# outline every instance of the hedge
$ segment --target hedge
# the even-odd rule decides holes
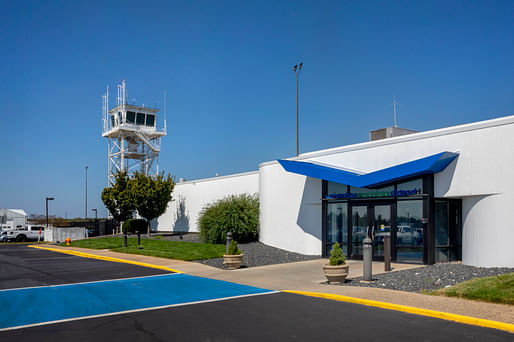
[[[256,241],[258,237],[259,209],[259,201],[257,195],[242,194],[240,195],[231,195],[206,206],[201,210],[198,221],[200,229],[200,236],[203,241],[209,243],[225,243],[226,233],[230,231],[234,240],[241,242],[247,242]]]

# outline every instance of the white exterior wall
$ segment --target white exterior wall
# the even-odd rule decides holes
[[[460,152],[459,157],[442,172],[435,175],[435,197],[462,198],[463,208],[463,264],[488,267],[497,266],[514,267],[514,249],[509,245],[514,239],[514,229],[511,225],[511,208],[514,204],[514,181],[512,171],[514,167],[514,115],[503,118],[398,137],[303,154],[295,160],[320,162],[365,172],[371,172],[445,151]],[[321,181],[287,172],[276,162],[260,164],[260,175],[261,221],[260,238],[263,243],[296,252],[307,254],[321,254]]]
[[[2,226],[3,228],[8,229],[15,229],[19,228],[20,225],[22,229],[26,227],[27,214],[23,210],[19,209],[0,209],[0,216],[4,216],[6,220],[6,221]]]
[[[321,180],[286,172],[277,162],[260,165],[260,225],[259,240],[264,244],[299,253],[314,255],[321,255],[321,184]]]
[[[259,172],[251,172],[198,180],[185,182],[176,184],[172,196],[172,200],[168,205],[166,212],[157,220],[157,231],[192,232],[200,232],[197,223],[199,213],[205,205],[212,203],[229,195],[246,193],[251,195],[259,193]]]

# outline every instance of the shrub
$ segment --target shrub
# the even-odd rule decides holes
[[[339,243],[336,242],[332,247],[330,255],[330,259],[329,264],[332,266],[344,265],[346,262],[345,257]]]
[[[147,231],[147,221],[143,219],[130,219],[126,221],[125,221],[122,226],[122,232],[125,234],[143,233]]]
[[[238,248],[237,243],[235,240],[232,240],[229,246],[228,253],[228,255],[238,255],[242,254],[241,250]]]
[[[225,241],[227,232],[232,232],[233,239],[242,242],[256,241],[258,237],[259,205],[259,201],[257,195],[240,194],[242,195],[231,195],[206,206],[202,210],[199,215],[198,224],[200,228],[200,236],[203,241],[209,243],[224,243]]]

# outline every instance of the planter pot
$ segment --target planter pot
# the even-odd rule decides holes
[[[344,265],[332,266],[327,264],[323,266],[324,273],[329,283],[333,282],[337,282],[344,283],[345,280],[348,274],[349,266],[350,265]]]
[[[240,255],[223,255],[224,261],[223,263],[227,269],[231,270],[240,268],[240,266],[242,262],[243,254],[238,254]]]

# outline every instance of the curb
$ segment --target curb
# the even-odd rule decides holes
[[[57,248],[45,247],[34,245],[29,245],[28,247],[39,249],[47,250],[60,253],[73,255],[88,258],[100,260],[130,264],[140,266],[157,269],[168,271],[176,273],[184,273],[181,271],[164,266],[155,265],[146,263],[128,260],[92,254],[70,250],[66,250]]]
[[[514,333],[514,324],[512,324],[484,319],[432,310],[413,307],[402,305],[383,302],[340,295],[323,293],[288,290],[283,290],[282,292],[290,293],[333,300],[346,302],[363,305],[404,312],[419,315],[437,318],[466,324],[502,330],[507,332]]]

